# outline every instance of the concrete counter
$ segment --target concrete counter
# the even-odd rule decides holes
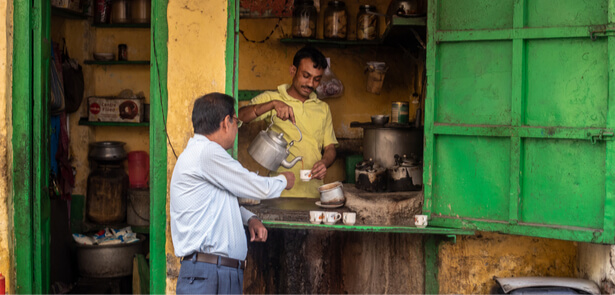
[[[246,208],[259,216],[262,220],[275,221],[304,222],[309,222],[309,211],[314,210],[344,212],[357,212],[357,220],[356,225],[374,225],[413,226],[413,216],[422,212],[423,196],[422,191],[404,192],[370,193],[355,188],[353,184],[344,184],[343,188],[346,201],[345,205],[339,208],[322,208],[316,205],[318,199],[306,198],[279,198],[261,201],[260,205],[245,205]]]

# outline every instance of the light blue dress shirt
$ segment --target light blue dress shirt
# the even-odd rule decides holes
[[[218,143],[210,141],[207,137],[196,134],[189,140],[186,148],[179,157],[173,172],[170,188],[170,210],[172,239],[176,256],[181,257],[197,252],[219,255],[236,259],[245,260],[247,253],[247,241],[243,225],[247,225],[248,219],[255,215],[238,204],[238,197],[254,199],[269,199],[278,197],[287,184],[286,178],[281,175],[274,177],[263,177],[249,171],[227,153]]]

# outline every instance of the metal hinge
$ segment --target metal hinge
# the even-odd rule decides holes
[[[599,130],[599,131],[594,133],[590,132],[586,133],[591,142],[594,144],[598,141],[609,141],[613,140],[614,132],[610,131],[603,130]]]
[[[608,28],[605,26],[600,26],[591,30],[590,35],[591,40],[594,41],[598,38],[596,37],[602,37],[615,36],[615,28]]]

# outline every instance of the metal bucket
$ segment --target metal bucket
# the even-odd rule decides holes
[[[150,214],[150,198],[149,189],[128,189],[127,221],[128,224],[132,226],[149,226]]]
[[[76,245],[77,249],[77,258],[79,274],[84,277],[99,278],[113,278],[133,275],[133,261],[134,255],[142,253],[142,245],[145,240],[145,236],[138,234],[139,241],[127,244],[99,245]]]

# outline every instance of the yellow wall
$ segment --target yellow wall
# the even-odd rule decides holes
[[[227,1],[211,1],[179,0],[169,2],[167,14],[169,39],[168,44],[168,117],[167,128],[171,143],[178,155],[183,151],[189,138],[193,135],[191,120],[192,105],[195,98],[210,92],[224,92],[226,75],[225,60],[227,13]],[[179,261],[174,255],[169,225],[167,223],[167,246],[168,268],[177,268]],[[176,160],[171,148],[168,147],[168,178],[169,183]],[[176,279],[170,276],[167,280],[167,293],[175,293]]]
[[[438,278],[440,294],[491,294],[491,288],[495,285],[493,277],[548,276],[574,277],[578,276],[577,243],[566,241],[521,236],[505,235],[496,233],[478,232],[477,236],[459,236],[456,244],[448,243],[442,245],[438,256],[439,262],[439,271]]]
[[[9,247],[13,232],[10,217],[11,215],[12,201],[10,188],[12,165],[12,147],[10,138],[11,130],[11,117],[6,114],[10,114],[12,99],[12,33],[13,29],[12,24],[12,1],[0,1],[0,103],[0,136],[0,245],[0,271],[5,277],[7,295],[13,293],[11,281],[14,279],[12,271],[10,272],[12,264]]]

